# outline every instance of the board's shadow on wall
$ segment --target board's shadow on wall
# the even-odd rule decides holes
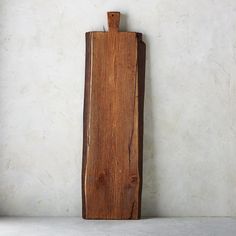
[[[121,14],[120,19],[120,25],[119,30],[123,32],[123,31],[127,31],[127,15],[125,14]]]
[[[146,55],[145,78],[145,86],[144,109],[144,119],[143,154],[143,175],[142,198],[142,218],[147,218],[157,216],[158,209],[157,208],[158,204],[157,203],[158,198],[157,179],[157,170],[155,161],[156,155],[156,148],[154,140],[154,124],[153,109],[154,109],[152,89],[152,82],[154,78],[152,78],[150,65],[151,66],[150,42],[147,35],[143,35],[143,40],[146,45]]]

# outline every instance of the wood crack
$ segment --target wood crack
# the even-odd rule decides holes
[[[135,200],[132,204],[131,211],[129,218],[130,219],[132,219],[133,213],[134,212]]]
[[[130,168],[131,156],[131,147],[133,138],[134,128],[135,111],[136,99],[136,91],[137,87],[136,89],[137,85],[136,80],[134,80],[135,85],[134,88],[133,104],[132,119],[133,117],[132,122],[132,127],[131,134],[128,146],[128,154],[129,166]],[[137,68],[137,65],[136,66]]]

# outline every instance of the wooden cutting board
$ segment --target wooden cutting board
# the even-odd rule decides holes
[[[142,167],[143,123],[144,78],[145,74],[145,45],[142,40],[142,34],[134,32],[119,32],[119,28],[120,12],[108,12],[108,24],[109,28],[108,32],[86,32],[86,65],[85,88],[84,113],[83,153],[82,182],[83,218],[88,219],[139,219],[141,211]]]

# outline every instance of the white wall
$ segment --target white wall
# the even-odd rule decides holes
[[[143,215],[174,216],[236,216],[236,43],[236,0],[148,0],[115,0],[111,1],[103,0],[30,0],[0,0],[0,215],[81,215],[80,173],[81,169],[83,93],[84,81],[85,32],[106,28],[106,10],[118,10],[125,14],[122,20],[122,29],[143,32],[147,48],[144,155]]]

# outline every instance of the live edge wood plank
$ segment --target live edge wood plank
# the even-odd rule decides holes
[[[108,18],[109,32],[86,32],[86,63],[84,111],[83,152],[82,179],[82,199],[83,203],[82,214],[84,219],[139,219],[141,214],[142,167],[143,131],[144,81],[145,71],[145,45],[142,40],[142,34],[134,32],[119,32],[119,20],[120,16],[119,12],[108,12]]]

